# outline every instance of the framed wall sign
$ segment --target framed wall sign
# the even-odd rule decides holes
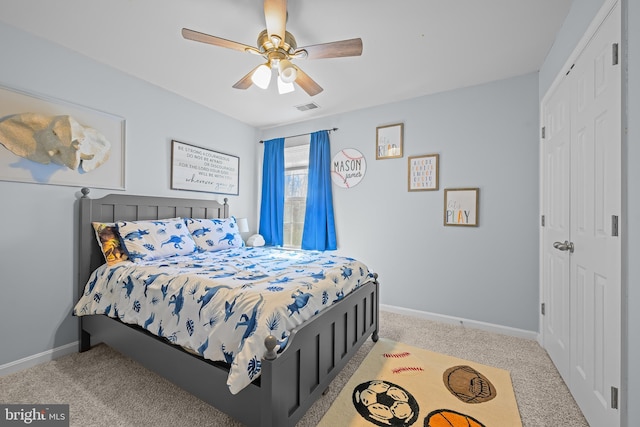
[[[331,176],[333,183],[342,188],[350,188],[355,186],[364,178],[366,171],[366,160],[360,151],[351,148],[347,148],[340,151],[333,157],[331,167]]]
[[[223,153],[173,140],[172,144],[171,189],[206,192],[233,195],[239,195],[239,157]]]
[[[384,126],[376,127],[376,159],[402,158],[403,154],[403,123]]]
[[[478,198],[479,192],[479,188],[455,188],[444,190],[444,226],[478,226],[478,215],[479,203]]]
[[[0,173],[0,180],[30,183],[125,190],[125,118],[65,101],[0,85]]]
[[[408,157],[408,191],[423,191],[438,190],[438,166],[439,154],[427,154],[429,155],[414,156]]]

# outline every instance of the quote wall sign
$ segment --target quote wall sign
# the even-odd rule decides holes
[[[235,195],[239,195],[239,157],[172,140],[172,170],[171,189],[196,191]]]

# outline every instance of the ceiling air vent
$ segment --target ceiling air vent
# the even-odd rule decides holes
[[[295,108],[296,108],[300,111],[305,111],[315,109],[320,107],[316,104],[312,102],[312,103],[305,104],[296,106]]]

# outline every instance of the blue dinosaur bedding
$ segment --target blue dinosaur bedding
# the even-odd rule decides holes
[[[242,248],[214,251],[134,263],[127,261],[110,266],[104,264],[93,272],[85,288],[85,292],[73,310],[74,315],[104,314],[130,324],[136,324],[161,337],[197,353],[210,360],[226,362],[231,366],[227,383],[231,393],[236,394],[260,375],[265,337],[271,334],[278,338],[278,352],[285,350],[291,330],[367,282],[374,280],[372,274],[364,264],[354,259],[317,251],[290,251],[273,248]]]

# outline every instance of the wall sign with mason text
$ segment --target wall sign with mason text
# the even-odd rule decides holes
[[[239,195],[239,157],[172,140],[172,162],[171,189],[197,191],[233,195]]]
[[[331,176],[334,183],[340,187],[345,188],[350,188],[358,184],[363,179],[366,172],[366,160],[362,154],[362,153],[355,149],[346,148],[340,151],[333,158],[331,168]]]

